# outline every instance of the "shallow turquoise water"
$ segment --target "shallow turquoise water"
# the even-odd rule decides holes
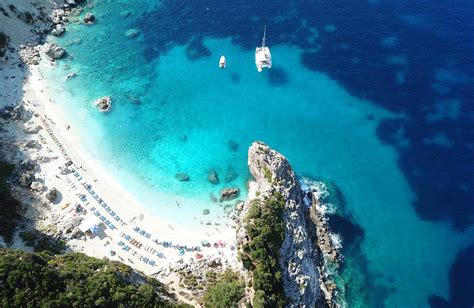
[[[376,128],[382,119],[402,117],[351,95],[339,84],[322,73],[310,71],[301,64],[302,49],[292,46],[270,44],[274,61],[273,70],[257,73],[254,62],[254,52],[232,43],[230,39],[206,37],[202,42],[210,52],[209,56],[190,60],[188,44],[173,46],[163,55],[150,62],[143,57],[144,40],[142,36],[132,41],[123,35],[133,22],[133,16],[126,20],[116,17],[121,7],[101,1],[94,9],[99,22],[92,26],[79,25],[68,28],[68,34],[58,42],[67,45],[73,38],[81,38],[82,43],[66,47],[72,59],[61,60],[55,69],[43,67],[43,72],[49,80],[62,80],[69,72],[77,72],[79,76],[63,83],[50,82],[56,100],[70,116],[69,120],[78,131],[90,155],[103,162],[107,170],[152,211],[179,224],[191,225],[200,223],[202,210],[208,208],[218,213],[219,206],[211,201],[210,194],[217,195],[220,188],[228,186],[240,186],[244,199],[248,175],[246,150],[253,140],[262,140],[288,157],[297,172],[311,178],[321,178],[337,184],[347,201],[347,210],[365,233],[361,248],[367,263],[367,273],[355,268],[344,273],[348,286],[366,293],[348,299],[351,306],[380,305],[370,297],[378,297],[360,283],[359,277],[370,273],[374,284],[382,284],[389,294],[382,294],[387,307],[409,306],[416,307],[427,306],[427,297],[436,294],[448,297],[448,270],[456,254],[474,234],[472,229],[463,234],[452,231],[447,223],[426,222],[419,219],[411,204],[417,198],[397,165],[399,157],[395,149],[377,139]],[[97,113],[92,104],[96,98],[111,94],[113,101],[112,111],[107,114]],[[207,182],[207,171],[216,169],[221,180],[217,187]],[[217,67],[219,56],[226,55],[228,67],[223,71]],[[225,178],[228,168],[234,169],[238,177],[226,184]],[[190,182],[178,182],[174,175],[180,172],[188,173]],[[147,11],[147,5],[130,4],[130,10]],[[232,151],[228,145],[231,139],[239,144],[238,151]],[[348,255],[345,263],[352,264],[359,262]],[[133,103],[133,97],[139,97],[140,104]]]

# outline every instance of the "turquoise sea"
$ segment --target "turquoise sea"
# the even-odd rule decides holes
[[[254,140],[262,140],[286,156],[300,175],[327,183],[331,194],[330,200],[339,210],[331,219],[335,230],[342,234],[345,258],[339,283],[350,307],[460,307],[474,300],[466,291],[472,286],[473,258],[474,229],[472,173],[473,140],[472,107],[466,107],[474,77],[472,64],[463,65],[472,55],[463,57],[442,44],[464,44],[469,51],[474,47],[462,35],[453,43],[449,32],[439,35],[439,53],[417,46],[416,40],[442,23],[444,31],[472,33],[471,24],[462,25],[462,16],[474,17],[471,7],[449,8],[444,19],[426,12],[425,8],[441,9],[449,3],[385,4],[372,1],[363,4],[341,3],[261,1],[256,5],[242,0],[231,4],[217,1],[189,1],[180,4],[172,1],[95,1],[91,10],[98,20],[94,25],[71,24],[63,37],[53,40],[66,47],[69,56],[54,67],[43,65],[41,69],[49,82],[54,99],[63,109],[69,121],[82,138],[84,149],[152,211],[174,222],[191,228],[202,220],[203,208],[220,215],[222,207],[211,200],[223,187],[238,186],[242,191],[240,198],[244,199],[249,175],[247,168],[247,149]],[[272,69],[258,74],[254,61],[255,47],[260,44],[264,23],[274,62]],[[105,95],[112,96],[112,111],[106,114],[97,112],[93,105],[94,100]],[[218,171],[219,185],[210,184],[206,175],[212,169]],[[175,178],[176,173],[187,173],[191,180],[183,183]],[[227,57],[227,69],[218,69],[220,55]],[[136,29],[139,34],[133,38],[125,36],[128,29]],[[72,71],[79,75],[63,82]],[[450,28],[449,17],[457,20]]]

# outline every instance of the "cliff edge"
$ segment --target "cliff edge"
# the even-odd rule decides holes
[[[254,267],[244,266],[247,271],[247,287],[247,298],[255,305],[255,297],[258,292],[255,288],[255,271],[251,271],[262,261],[253,258],[255,246],[261,235],[252,234],[252,225],[257,224],[254,213],[268,211],[267,207],[275,209],[281,201],[281,209],[279,217],[283,232],[281,240],[267,245],[280,244],[277,258],[281,275],[276,272],[274,280],[281,285],[284,291],[284,303],[292,307],[319,307],[336,306],[333,302],[333,294],[335,290],[335,285],[327,279],[325,272],[325,257],[330,256],[335,257],[336,251],[330,244],[325,241],[329,239],[329,230],[323,217],[317,212],[318,200],[310,191],[303,190],[293,170],[285,157],[262,142],[254,142],[248,150],[248,163],[250,171],[255,180],[249,183],[249,195],[239,214],[241,224],[237,232],[237,238],[239,245],[239,256],[244,263],[251,259]],[[274,223],[272,229],[278,229],[278,224]],[[323,243],[327,244],[322,246],[318,244]]]

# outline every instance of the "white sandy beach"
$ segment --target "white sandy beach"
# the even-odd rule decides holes
[[[69,203],[78,203],[90,209],[94,207],[111,221],[115,223],[116,229],[106,231],[113,240],[114,244],[121,240],[120,233],[124,232],[141,241],[145,245],[154,246],[150,239],[157,239],[161,241],[169,241],[174,244],[192,246],[201,246],[203,239],[213,243],[220,241],[227,243],[226,247],[218,249],[212,248],[203,250],[202,255],[224,255],[227,260],[232,261],[236,257],[230,248],[235,242],[235,231],[231,228],[221,224],[217,230],[214,225],[208,226],[204,225],[200,228],[186,229],[184,226],[162,220],[136,201],[120,184],[117,180],[108,175],[101,167],[99,162],[95,162],[86,155],[80,148],[81,141],[78,136],[74,134],[74,128],[67,129],[61,109],[49,100],[46,87],[37,69],[33,69],[31,75],[25,83],[25,95],[24,100],[29,108],[38,116],[34,119],[37,125],[42,125],[44,129],[40,134],[45,138],[48,147],[60,156],[56,164],[46,163],[42,164],[42,174],[48,187],[55,187],[61,192],[65,191],[62,204]],[[70,174],[59,179],[56,176],[59,171],[58,166],[66,163],[67,159],[52,138],[52,135],[56,137],[73,163],[73,167],[80,176]],[[182,260],[192,258],[195,254],[188,254],[180,258],[177,249],[161,249],[166,258],[160,262],[164,269],[169,267],[169,262],[173,263]],[[92,190],[96,192],[125,223],[124,226],[116,222],[82,184],[91,184]],[[84,244],[84,252],[96,256],[110,256],[109,247],[102,249],[98,253],[96,245],[92,245],[93,250],[89,251],[88,245]],[[149,240],[132,230],[135,226],[152,234]],[[140,270],[147,272],[152,271],[156,272],[157,268],[150,268],[146,266]],[[81,202],[77,194],[87,195],[85,202]],[[46,125],[48,124],[51,134],[48,134]]]
[[[51,205],[35,223],[37,228],[50,229],[53,223],[58,230],[63,225],[73,223],[77,226],[86,222],[100,226],[97,234],[67,241],[67,245],[73,251],[83,252],[90,256],[121,261],[146,274],[155,276],[164,282],[173,281],[176,287],[176,274],[170,273],[170,269],[180,265],[219,259],[224,266],[237,267],[237,260],[234,248],[235,242],[235,232],[230,221],[219,221],[219,226],[202,224],[191,228],[164,220],[149,210],[146,204],[139,204],[131,194],[125,190],[117,180],[109,175],[101,166],[100,162],[95,161],[80,147],[87,140],[81,140],[74,128],[69,126],[60,107],[51,100],[48,94],[48,87],[36,66],[28,68],[19,66],[19,55],[11,52],[8,61],[0,62],[0,78],[2,82],[0,89],[0,108],[22,103],[25,109],[31,111],[33,115],[27,123],[10,122],[4,125],[4,133],[9,139],[22,144],[26,140],[37,140],[38,146],[23,148],[27,157],[39,164],[40,170],[35,176],[36,180],[44,185],[42,194],[54,187],[59,191],[60,195],[56,203]],[[17,45],[33,39],[34,35],[27,31],[28,27],[19,22],[11,25],[10,37],[17,36],[9,45]],[[60,171],[70,160],[69,173]],[[203,241],[208,242],[211,247],[203,247]],[[42,61],[50,61],[43,54]],[[24,134],[29,128],[31,133]]]

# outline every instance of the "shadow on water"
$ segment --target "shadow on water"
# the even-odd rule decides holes
[[[288,79],[287,75],[285,71],[282,67],[274,66],[273,66],[271,70],[268,71],[268,79],[270,84],[277,87],[286,85],[288,83]]]
[[[333,183],[324,181],[330,195],[323,202],[334,204],[336,208],[336,212],[332,214],[328,215],[331,231],[341,236],[343,244],[342,249],[343,260],[339,271],[340,279],[335,278],[339,288],[343,290],[345,299],[350,307],[384,307],[385,299],[391,294],[395,292],[395,289],[387,286],[386,283],[380,283],[380,280],[388,281],[378,273],[375,273],[369,270],[369,261],[363,252],[361,245],[364,240],[365,232],[363,228],[356,222],[353,216],[349,211],[345,197],[337,186]]]
[[[459,252],[451,269],[449,277],[450,289],[450,299],[448,300],[436,295],[431,296],[428,300],[431,307],[434,308],[461,307],[471,307],[473,304],[473,297],[472,290],[474,290],[474,244],[472,244],[460,252]]]
[[[369,100],[388,109],[406,115],[396,121],[383,122],[377,131],[381,139],[397,148],[400,154],[399,165],[417,195],[414,205],[420,218],[436,221],[450,221],[456,230],[464,230],[474,222],[474,211],[472,206],[474,175],[471,167],[474,160],[474,128],[472,99],[474,95],[474,46],[470,40],[474,35],[474,25],[470,22],[472,10],[467,2],[459,2],[455,6],[447,0],[433,2],[425,0],[403,4],[371,1],[314,2],[310,1],[241,1],[225,6],[215,0],[185,2],[164,0],[156,9],[143,15],[137,24],[143,31],[146,43],[145,56],[151,61],[177,44],[189,44],[188,57],[193,60],[210,54],[202,44],[202,37],[231,38],[232,42],[250,50],[260,43],[263,24],[267,25],[268,45],[280,44],[295,45],[305,50],[300,61],[309,69],[324,72],[340,83],[353,95]],[[284,72],[276,67],[269,74],[271,85],[280,86],[287,82]],[[443,106],[445,101],[458,101],[457,106]]]
[[[188,45],[186,49],[186,55],[189,60],[197,60],[206,57],[210,57],[211,53],[209,49],[203,45],[202,38],[196,38],[191,41]]]

